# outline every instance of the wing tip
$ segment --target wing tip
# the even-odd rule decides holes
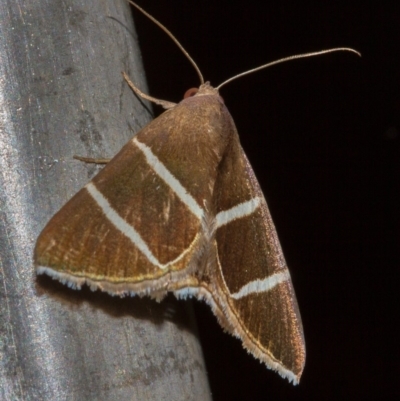
[[[195,298],[204,301],[211,306],[212,311],[225,331],[238,338],[242,343],[244,349],[250,354],[261,362],[265,364],[267,368],[279,374],[283,378],[287,380],[294,385],[298,385],[304,368],[305,356],[304,347],[299,350],[299,363],[295,364],[298,366],[297,372],[292,371],[283,365],[280,361],[276,360],[267,353],[262,351],[250,341],[246,341],[245,333],[232,323],[226,316],[227,311],[222,311],[214,299],[211,292],[205,288],[200,287],[194,288],[187,287],[174,291],[174,295],[179,299],[185,299]]]
[[[295,386],[299,384],[300,383],[300,379],[302,372],[298,373],[297,374],[290,370],[277,363],[276,366],[270,366],[270,365],[266,363],[267,367],[268,368],[278,373],[282,378],[286,379],[292,384]]]
[[[249,345],[248,341],[245,341],[245,339],[239,335],[235,335],[240,339],[245,350],[250,354],[257,359],[262,363],[266,365],[267,368],[279,374],[283,378],[288,380],[290,384],[297,385],[300,383],[300,379],[304,368],[305,360],[304,356],[302,357],[300,362],[295,364],[292,369],[290,369],[282,364],[281,362],[275,359],[267,353],[262,351],[258,348],[256,348],[253,344]]]

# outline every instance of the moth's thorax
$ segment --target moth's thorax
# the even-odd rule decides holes
[[[218,91],[207,83],[201,85],[197,93],[193,96],[184,99],[173,109],[174,113],[175,119],[179,119],[184,122],[185,128],[183,132],[195,134],[197,136],[208,136],[210,145],[215,141],[214,147],[217,148],[221,146],[224,148],[229,141],[236,132],[235,124],[229,112],[224,103],[223,99],[219,96]]]

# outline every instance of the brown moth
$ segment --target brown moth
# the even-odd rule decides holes
[[[305,352],[301,321],[289,273],[267,205],[253,171],[244,153],[232,118],[217,90],[206,83],[201,86],[195,95],[187,98],[148,124],[111,160],[99,174],[80,191],[51,219],[38,238],[35,253],[38,274],[45,273],[76,289],[87,283],[93,290],[98,288],[113,294],[147,295],[160,300],[170,291],[180,298],[195,296],[208,302],[225,330],[242,339],[244,347],[283,376],[297,384],[304,366]]]
[[[145,295],[160,300],[170,291],[179,298],[196,297],[208,303],[224,329],[242,340],[244,347],[273,370],[295,384],[299,382],[305,363],[305,346],[301,320],[290,276],[267,204],[250,164],[241,146],[234,122],[217,89],[204,82],[197,91],[188,90],[186,98],[177,105],[161,101],[169,109],[138,132],[91,182],[82,189],[51,219],[38,238],[34,256],[38,274],[46,274],[78,290],[85,282],[92,290],[99,289],[114,295]],[[279,61],[333,51],[350,49],[334,49],[326,51],[291,57]],[[150,98],[143,94],[128,80],[132,88],[143,97]]]

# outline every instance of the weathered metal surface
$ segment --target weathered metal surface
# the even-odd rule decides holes
[[[0,400],[209,400],[210,396],[201,350],[197,339],[190,305],[171,298],[159,304],[147,299],[115,298],[99,292],[93,293],[89,290],[75,291],[45,277],[37,278],[33,266],[32,251],[38,234],[53,213],[96,173],[101,167],[81,163],[72,158],[74,154],[95,157],[111,157],[132,135],[129,125],[136,131],[151,118],[148,108],[134,96],[119,73],[125,70],[141,88],[146,88],[139,52],[135,46],[136,36],[127,4],[124,0],[25,1],[5,0],[0,3],[0,305]]]

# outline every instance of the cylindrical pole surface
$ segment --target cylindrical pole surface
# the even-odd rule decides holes
[[[146,89],[139,51],[135,45],[136,34],[134,30],[128,5],[124,0],[69,0],[37,1],[3,0],[0,5],[0,327],[0,400],[210,400],[210,395],[203,360],[189,305],[170,298],[159,304],[148,299],[125,298],[121,299],[90,290],[74,291],[46,277],[36,278],[33,265],[33,249],[37,236],[51,216],[101,168],[74,160],[73,155],[96,157],[112,157],[132,135],[130,126],[136,131],[151,119],[148,106],[134,95],[123,80],[121,71],[126,71],[140,88]]]

